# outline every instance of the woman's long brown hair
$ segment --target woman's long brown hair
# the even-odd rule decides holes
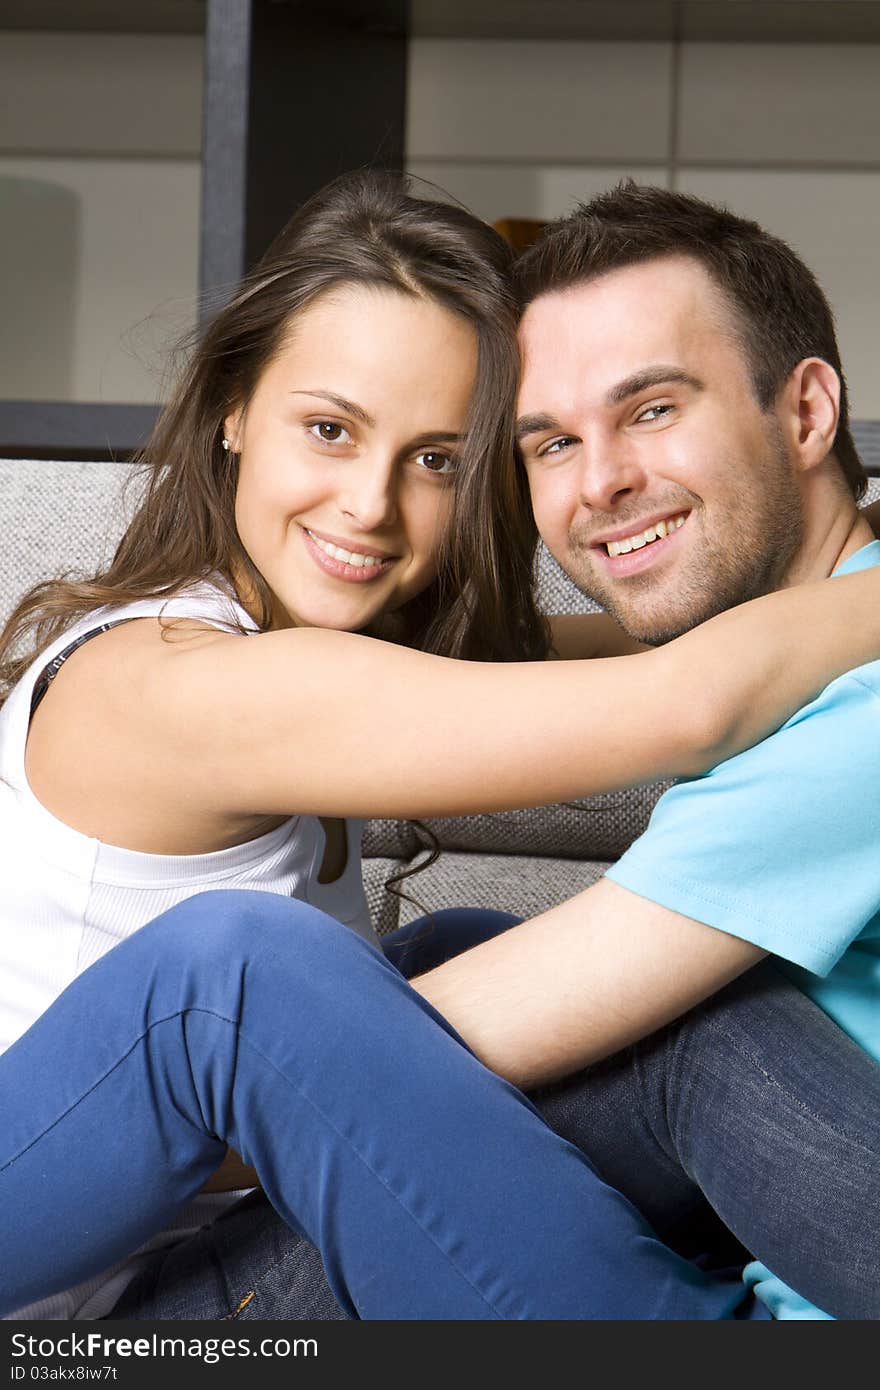
[[[375,633],[430,652],[473,659],[512,660],[544,656],[548,643],[546,625],[533,604],[532,573],[536,536],[525,482],[514,458],[512,426],[517,370],[514,307],[509,286],[511,251],[500,235],[458,206],[414,196],[404,175],[361,171],[341,178],[311,199],[296,214],[201,337],[171,399],[136,461],[144,473],[144,496],[108,567],[86,580],[58,579],[39,584],[18,603],[0,637],[0,703],[36,654],[78,618],[95,609],[148,597],[167,597],[212,574],[222,575],[247,601],[261,629],[271,625],[270,590],[241,545],[233,520],[238,465],[222,448],[222,421],[236,406],[245,405],[298,314],[330,287],[351,284],[379,286],[430,299],[468,318],[479,341],[477,377],[455,482],[452,516],[435,581]]]

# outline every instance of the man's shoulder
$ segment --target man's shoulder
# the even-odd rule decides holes
[[[826,686],[816,697],[801,708],[786,724],[792,725],[819,715],[825,716],[832,714],[838,719],[857,718],[860,713],[875,714],[874,704],[880,697],[880,658],[847,671]]]

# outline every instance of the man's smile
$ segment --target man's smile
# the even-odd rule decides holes
[[[686,508],[639,519],[615,530],[602,533],[588,542],[589,549],[604,573],[611,579],[624,579],[650,568],[678,548],[679,533],[686,524],[692,509]]]
[[[615,539],[608,539],[599,543],[605,545],[608,555],[614,557],[639,549],[660,539],[664,539],[668,533],[681,527],[684,523],[688,514],[686,510],[660,519],[642,529],[635,531],[631,530]]]

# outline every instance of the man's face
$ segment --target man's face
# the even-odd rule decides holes
[[[593,281],[541,296],[528,307],[521,326],[523,374],[518,407],[518,431],[538,527],[551,553],[581,588],[595,598],[638,640],[664,642],[723,610],[781,586],[801,544],[804,527],[798,477],[785,446],[778,415],[760,410],[729,308],[701,265],[686,257],[665,257],[609,273]]]

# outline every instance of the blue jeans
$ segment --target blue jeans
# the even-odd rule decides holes
[[[0,1060],[0,1311],[8,1311],[93,1275],[144,1241],[202,1186],[230,1144],[256,1168],[269,1201],[290,1229],[306,1236],[320,1252],[332,1294],[347,1317],[371,1319],[722,1319],[767,1316],[734,1276],[708,1273],[663,1245],[631,1203],[603,1181],[579,1151],[552,1131],[522,1094],[482,1066],[382,953],[310,906],[271,894],[210,891],[179,905],[123,942],[79,977]]]
[[[531,1096],[553,1128],[585,1152],[607,1181],[633,1201],[657,1231],[681,1252],[712,1254],[716,1263],[746,1261],[751,1251],[814,1303],[842,1318],[880,1318],[880,1068],[770,963],[764,963],[664,1030],[580,1074]],[[261,1193],[255,1193],[192,1238],[156,1255],[113,1310],[112,1318],[336,1319],[345,1317],[328,1284],[318,1252],[283,1223]],[[419,974],[516,921],[503,913],[449,910],[399,930],[382,942],[388,955],[405,975]]]

